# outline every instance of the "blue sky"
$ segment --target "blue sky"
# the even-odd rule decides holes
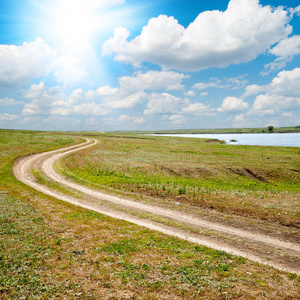
[[[156,0],[149,1],[123,0],[0,0],[0,128],[46,130],[149,130],[189,128],[215,128],[285,126],[300,125],[300,5],[293,0],[232,0],[204,1]]]

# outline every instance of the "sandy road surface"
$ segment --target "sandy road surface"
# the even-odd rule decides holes
[[[87,139],[86,143],[49,152],[24,157],[18,160],[14,167],[14,174],[17,179],[39,191],[56,198],[89,209],[105,214],[112,217],[128,221],[169,235],[178,237],[189,241],[250,259],[250,260],[272,266],[276,268],[294,273],[300,274],[300,265],[288,263],[283,260],[273,259],[262,253],[252,251],[244,247],[231,245],[218,240],[191,233],[174,227],[163,225],[159,223],[134,216],[129,213],[120,211],[111,208],[103,203],[109,203],[123,207],[130,211],[136,211],[149,213],[190,226],[202,229],[212,230],[227,236],[243,239],[252,243],[261,244],[274,249],[283,249],[282,251],[292,252],[295,257],[300,258],[300,245],[282,240],[262,234],[247,231],[217,223],[204,220],[196,216],[186,214],[180,211],[173,210],[150,205],[132,200],[106,194],[100,192],[75,183],[67,180],[53,169],[53,163],[65,155],[93,146],[97,144],[97,140]],[[38,167],[42,170],[44,174],[52,180],[75,190],[79,191],[88,197],[79,198],[74,196],[65,195],[50,189],[36,182],[34,178],[30,173],[33,166]]]

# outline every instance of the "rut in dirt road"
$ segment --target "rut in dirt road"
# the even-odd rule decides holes
[[[34,155],[18,160],[14,167],[14,173],[17,179],[37,190],[61,200],[66,201],[85,208],[93,210],[106,215],[124,220],[173,236],[177,237],[218,250],[224,251],[234,255],[238,255],[257,262],[272,266],[276,268],[294,273],[300,274],[300,267],[287,265],[270,260],[266,257],[254,254],[246,249],[240,249],[221,242],[169,226],[163,225],[150,220],[146,220],[114,209],[107,208],[94,201],[89,201],[85,199],[79,199],[75,197],[63,195],[46,187],[36,182],[30,172],[33,165],[39,165],[44,174],[52,180],[65,186],[79,191],[93,199],[98,199],[105,202],[120,206],[133,211],[137,211],[149,213],[195,227],[209,230],[213,230],[229,236],[238,237],[251,242],[265,244],[271,247],[278,248],[283,248],[295,252],[300,257],[300,245],[270,237],[262,234],[254,233],[217,223],[208,221],[195,216],[190,215],[174,210],[158,207],[128,199],[124,199],[116,196],[105,194],[67,180],[55,171],[53,167],[54,163],[62,157],[73,152],[78,151],[97,144],[97,140],[88,139],[85,143],[79,145],[44,153]]]

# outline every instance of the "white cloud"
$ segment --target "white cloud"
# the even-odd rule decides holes
[[[227,78],[225,80],[226,84],[225,87],[229,87],[233,89],[237,89],[242,88],[249,82],[245,79],[244,79],[247,74],[246,74],[235,77]]]
[[[143,29],[140,35],[128,42],[129,32],[126,28],[119,27],[115,29],[114,36],[105,42],[102,49],[103,55],[115,55],[115,60],[124,63],[131,63],[136,66],[147,61],[161,66],[165,69],[174,69],[188,71],[194,71],[211,67],[225,67],[234,63],[247,62],[254,59],[273,45],[289,35],[293,29],[288,23],[290,19],[288,13],[282,7],[274,8],[270,6],[261,6],[257,0],[231,0],[226,11],[207,11],[199,14],[197,18],[186,28],[180,25],[176,19],[163,15],[150,19],[148,23]]]
[[[122,122],[126,122],[132,120],[130,119],[132,118],[127,115],[121,115],[117,120],[117,121]]]
[[[0,122],[4,121],[13,122],[11,121],[15,121],[20,118],[19,117],[18,115],[13,115],[6,113],[4,114],[0,114]]]
[[[29,90],[25,91],[24,91],[23,95],[25,98],[32,99],[36,99],[41,98],[43,94],[45,89],[45,85],[43,81],[39,83],[41,84],[34,84],[30,86]]]
[[[252,113],[255,113],[260,115],[267,114],[275,114],[276,112],[293,110],[300,109],[300,98],[289,97],[289,98],[277,95],[267,94],[263,95],[261,95],[257,96],[255,101],[253,105],[253,109]]]
[[[195,91],[191,90],[184,93],[184,95],[188,97],[192,97],[196,96],[196,95]]]
[[[134,123],[139,124],[141,124],[147,121],[146,120],[144,117],[136,117],[132,120],[134,120]]]
[[[183,107],[182,113],[187,114],[198,116],[214,116],[216,115],[215,110],[216,109],[210,108],[210,105],[205,105],[202,103],[193,103],[188,106],[184,108]]]
[[[286,117],[293,117],[293,113],[291,112],[285,112],[281,114],[281,116]]]
[[[195,88],[201,90],[214,87],[215,88],[223,88],[238,89],[243,87],[247,84],[247,80],[243,79],[246,75],[245,73],[245,75],[241,75],[236,77],[226,78],[223,80],[221,80],[217,78],[211,78],[209,82],[202,82],[194,84],[193,88]]]
[[[102,87],[101,87],[96,90],[96,92],[89,91],[91,92],[87,93],[92,96],[94,95],[105,96],[109,96],[116,95],[118,93],[119,89],[117,88],[113,88],[107,85],[106,85]]]
[[[149,98],[149,95],[144,91],[165,90],[179,90],[183,89],[182,80],[189,77],[184,74],[171,71],[168,72],[164,71],[149,71],[145,73],[136,73],[132,76],[119,77],[119,87],[113,88],[107,85],[99,88],[95,91],[89,91],[86,95],[90,98],[99,96],[104,97],[103,102],[109,107],[117,109],[126,108],[132,108]]]
[[[245,92],[242,97],[243,98],[249,97],[249,96],[258,94],[259,93],[265,90],[265,87],[264,86],[254,85],[250,85],[245,88]]]
[[[105,124],[106,124],[110,125],[115,124],[115,120],[112,118],[105,118],[103,119],[104,123]]]
[[[237,122],[241,123],[246,121],[245,118],[244,114],[239,114],[241,115],[237,115],[234,120],[236,122]]]
[[[290,12],[293,18],[294,13],[295,14],[300,15],[300,5],[295,8],[290,8]]]
[[[271,84],[266,87],[268,88],[266,88],[268,92],[274,94],[289,97],[299,97],[300,75],[300,68],[296,68],[290,71],[283,71],[279,72],[277,76],[273,79]]]
[[[0,86],[7,87],[12,87],[21,85],[27,82],[31,79],[46,75],[51,71],[51,64],[55,58],[56,54],[42,39],[37,39],[33,42],[29,43],[25,42],[22,46],[8,45],[0,45]]]
[[[294,56],[299,55],[300,53],[300,35],[294,35],[294,36],[282,40],[274,47],[269,51],[269,52],[274,55],[279,57],[275,59],[275,61],[265,65],[264,67],[264,71],[261,72],[262,75],[266,75],[270,73],[271,71],[280,69],[284,68],[287,64],[289,62],[293,60]]]
[[[127,76],[119,78],[120,90],[121,93],[133,93],[137,91],[144,90],[142,91],[151,90],[157,90],[161,89],[172,90],[178,90],[183,89],[183,85],[181,83],[184,78],[188,78],[189,76],[179,73],[171,71],[149,71],[146,73],[137,73],[136,76],[132,77]]]
[[[42,121],[41,117],[37,116],[27,116],[29,117],[24,117],[23,122],[26,123],[34,124],[35,123],[41,123],[41,119]]]
[[[160,114],[177,113],[182,110],[183,107],[189,103],[188,99],[183,99],[179,98],[167,93],[157,94],[159,93],[152,93],[150,96],[151,98],[147,105],[147,109],[144,112],[145,115]]]
[[[25,104],[22,113],[24,115],[47,115],[52,113],[52,104],[59,101],[63,102],[66,96],[61,91],[59,87],[54,87],[47,89],[42,81],[39,85],[33,84],[29,89],[29,90],[24,92],[24,97],[32,100],[32,102]]]
[[[208,94],[208,92],[204,92],[200,93],[200,96],[207,96]]]
[[[184,119],[184,116],[177,114],[178,115],[173,115],[168,118],[171,122],[172,121],[171,123],[176,125],[180,125],[185,123],[187,121],[185,117]]]
[[[120,109],[123,108],[132,108],[139,104],[145,99],[146,99],[148,95],[146,93],[142,92],[137,92],[137,93],[130,95],[124,98],[118,99],[119,100],[110,99],[107,101],[106,101],[108,106],[112,108]]]
[[[133,122],[137,124],[141,124],[147,121],[146,120],[144,117],[131,117],[127,115],[122,115],[116,120],[122,123],[127,122]],[[111,120],[113,120],[112,118]]]
[[[253,105],[253,108],[250,113],[262,115],[267,114],[272,114],[291,111],[295,110],[300,109],[300,96],[299,92],[300,80],[300,68],[296,68],[291,71],[282,71],[278,73],[277,77],[275,77],[269,85],[262,86],[261,89],[265,91],[265,93],[257,96]]]
[[[2,99],[0,99],[0,106],[11,106],[16,105],[23,104],[23,102],[17,101],[11,98],[6,97]]]
[[[48,123],[58,125],[64,122],[65,120],[66,122],[65,118],[58,116],[50,116],[50,117],[43,119],[43,123]]]
[[[104,107],[105,106],[101,104],[91,103],[81,103],[81,104],[74,106],[74,107],[70,112],[70,114],[74,113],[82,115],[98,115],[96,116],[102,115],[106,115],[110,113],[112,111]]]
[[[54,50],[41,39],[38,38],[34,41],[29,43],[24,42],[22,46],[8,45],[0,45],[0,87],[12,87],[21,86],[29,82],[31,79],[38,78],[45,76],[52,72],[59,82],[73,83],[82,80],[87,74],[83,67],[78,59],[70,56],[61,55],[58,50]]]
[[[220,85],[221,81],[216,81],[214,82],[203,83],[198,83],[194,84],[193,88],[197,89],[202,90],[212,87],[221,88],[225,87]]]
[[[223,102],[222,106],[217,109],[218,112],[232,113],[241,112],[247,109],[249,105],[248,103],[244,102],[242,101],[244,100],[234,97],[228,97],[224,99]]]
[[[233,124],[233,127],[244,127],[245,125],[246,123],[247,125],[247,121],[244,114],[240,114],[240,115],[235,116]]]
[[[270,50],[270,54],[271,53],[274,55],[281,57],[286,57],[298,55],[300,54],[300,35],[294,35],[294,36],[282,40],[274,47]]]
[[[108,114],[112,111],[106,107],[102,104],[98,104],[94,102],[89,102],[88,94],[83,92],[83,90],[81,89],[74,90],[70,96],[68,96],[61,92],[60,87],[54,87],[47,89],[42,81],[39,85],[34,84],[28,89],[30,90],[24,92],[24,97],[32,100],[32,102],[25,104],[22,114],[31,116],[36,115],[60,115],[64,116],[71,115],[104,115]]]

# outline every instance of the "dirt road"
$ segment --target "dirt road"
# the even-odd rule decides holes
[[[97,140],[88,139],[85,143],[79,145],[44,153],[24,157],[18,160],[14,167],[14,173],[16,178],[20,181],[28,185],[41,192],[61,200],[116,218],[128,221],[138,225],[199,244],[235,255],[241,256],[256,262],[271,266],[275,268],[294,273],[300,274],[300,245],[297,243],[290,242],[260,233],[248,231],[218,223],[205,220],[196,215],[188,214],[176,210],[155,206],[148,204],[103,193],[72,182],[66,179],[55,171],[53,167],[54,163],[62,157],[75,151],[78,151],[98,144]],[[31,168],[39,168],[48,177],[53,181],[71,189],[80,192],[80,194],[70,196],[51,189],[38,183],[31,173]],[[176,226],[171,226],[140,217],[134,216],[129,212],[140,212],[149,214],[190,227],[199,229],[199,233],[193,233],[187,229],[180,229]],[[208,230],[215,233],[211,235],[207,235],[201,234],[201,230]],[[220,238],[221,235],[226,238]]]

